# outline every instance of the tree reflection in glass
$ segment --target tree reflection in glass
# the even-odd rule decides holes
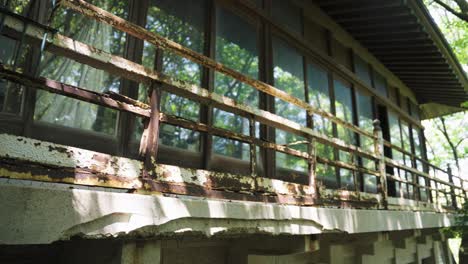
[[[216,60],[226,66],[252,78],[258,78],[258,63],[257,34],[255,26],[244,19],[223,8],[218,7],[216,11]],[[223,74],[216,72],[215,75],[214,92],[225,96],[231,98],[237,102],[245,104],[254,107],[258,107],[258,93],[256,89],[237,80]],[[213,137],[213,149],[214,153],[241,159],[248,160],[250,155],[249,149],[249,145],[241,142],[220,137]],[[248,119],[214,108],[213,118],[214,126],[221,128],[248,135],[249,127]]]
[[[284,41],[276,37],[273,37],[273,65],[274,83],[275,87],[293,96],[305,101],[304,73],[303,64],[303,56],[296,50],[287,45]],[[275,99],[275,110],[276,114],[305,126],[306,124],[306,111],[296,106],[276,98]],[[307,172],[308,167],[306,160],[296,157],[278,152],[276,152],[276,167],[286,169],[302,172]],[[307,152],[307,147],[306,139],[300,136],[277,129],[276,132],[276,143],[287,145],[294,143],[291,148]]]
[[[103,133],[111,135],[115,135],[117,120],[117,111],[63,96],[41,91],[37,91],[36,104],[34,115],[34,120],[45,122]],[[91,19],[67,9],[60,8],[54,16],[52,27],[59,29],[60,33],[112,54],[123,55],[125,36],[123,32],[114,29],[110,26]],[[40,70],[41,76],[83,88],[100,92],[113,91],[118,93],[120,85],[120,79],[105,72],[50,53],[46,53],[41,63]],[[92,3],[121,17],[127,17],[127,1],[111,0],[93,0]]]
[[[352,91],[350,87],[342,82],[337,80],[334,81],[335,98],[335,102],[336,116],[342,120],[348,123],[353,123],[352,96]],[[342,188],[350,189],[354,188],[353,172],[349,170],[345,169],[339,169],[341,184]],[[356,144],[354,134],[351,130],[339,125],[337,125],[338,138],[343,140],[349,144]],[[355,159],[354,155],[343,151],[339,151],[339,160],[345,162],[350,163],[354,163]]]
[[[206,3],[205,1],[171,0],[152,0],[148,11],[146,27],[149,31],[156,33],[180,44],[199,53],[203,53],[204,37],[204,30]],[[178,80],[197,85],[201,85],[202,66],[199,65],[168,51],[164,51],[162,59],[162,72]],[[199,151],[200,143],[200,133],[195,131],[170,125],[162,124],[160,131],[161,144],[173,147],[194,151]],[[165,113],[194,121],[199,121],[200,105],[196,102],[171,93],[163,92],[161,96],[161,111]],[[154,69],[156,56],[156,47],[149,43],[145,42],[143,52],[143,66]],[[140,85],[139,94],[139,100],[147,101],[147,87]],[[136,138],[139,138],[142,130],[141,124],[138,124]]]
[[[308,63],[307,68],[308,91],[309,97],[309,103],[316,108],[327,112],[331,112],[331,104],[329,94],[329,88],[328,73],[323,69],[313,64]],[[316,174],[318,179],[322,181],[326,186],[333,187],[336,185],[336,180],[335,167],[320,163],[316,164]],[[332,123],[326,118],[320,115],[315,114],[312,116],[314,129],[315,130],[329,137],[333,137]],[[333,147],[320,143],[316,143],[316,147],[317,155],[324,158],[333,159]]]

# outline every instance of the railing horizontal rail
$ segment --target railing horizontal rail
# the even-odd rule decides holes
[[[36,78],[8,69],[10,67],[0,64],[0,77],[7,80],[29,87],[48,91],[54,93],[63,95],[91,103],[134,114],[146,118],[150,117],[149,105],[123,96],[119,94],[109,94],[96,92],[81,88],[65,84],[45,78]],[[306,159],[312,157],[307,153],[277,144],[268,142],[255,138],[223,129],[208,126],[205,124],[166,114],[160,112],[160,121],[166,123],[201,132],[208,132],[215,135],[247,143],[252,143],[258,146],[274,150],[294,156]],[[317,162],[337,167],[374,175],[380,175],[375,171],[371,170],[343,162],[317,157]],[[123,99],[128,102],[124,102],[117,99]],[[110,98],[115,97],[116,99]]]
[[[451,183],[435,177],[423,172],[419,171],[415,169],[401,164],[395,161],[388,158],[385,159],[386,164],[392,166],[392,167],[396,167],[407,171],[418,175],[430,180],[432,180],[445,185],[459,189],[463,190],[462,188]]]
[[[439,167],[420,157],[419,157],[413,153],[409,152],[406,150],[405,150],[399,146],[395,145],[388,141],[384,141],[385,146],[390,147],[388,148],[394,149],[402,153],[420,161],[424,163],[428,166],[433,168],[445,174],[448,174],[448,171]],[[468,182],[468,181],[456,175],[452,175],[452,176],[461,180],[461,181]]]
[[[359,147],[346,143],[342,140],[334,138],[329,138],[325,135],[292,121],[269,112],[238,103],[231,99],[209,91],[198,86],[185,83],[174,79],[170,77],[118,56],[107,53],[96,48],[56,33],[52,38],[47,41],[47,50],[54,53],[88,65],[92,67],[108,71],[110,73],[142,83],[150,83],[155,82],[161,84],[161,88],[175,94],[181,95],[197,101],[209,103],[215,107],[249,118],[252,118],[260,123],[303,136],[312,136],[319,142],[363,157],[375,160],[377,158],[373,153],[363,150]],[[8,15],[5,20],[5,26],[22,33],[25,23]],[[41,41],[45,30],[38,28],[33,29],[30,25],[25,32],[26,36],[36,42]]]
[[[263,92],[307,110],[307,112],[320,115],[339,125],[347,128],[355,132],[374,139],[374,135],[351,123],[345,122],[332,114],[314,107],[302,100],[272,86],[256,79],[250,77],[223,65],[215,60],[196,52],[146,29],[119,17],[113,14],[81,0],[62,0],[61,4],[99,22],[108,24],[117,29],[140,39],[148,42],[164,50],[168,50],[183,57],[201,65],[212,69],[231,77],[256,89]]]
[[[244,75],[191,50],[80,0],[63,0],[64,5],[134,36],[147,41],[161,48],[170,50],[186,58],[232,77],[270,95],[305,109],[309,115],[318,114],[341,126],[348,128],[357,133],[374,139],[374,152],[367,151],[359,147],[336,138],[331,138],[312,129],[272,113],[239,103],[229,98],[209,91],[196,85],[187,84],[119,56],[114,55],[60,34],[54,30],[40,24],[31,22],[0,8],[0,13],[4,14],[4,34],[16,39],[20,38],[33,43],[38,44],[44,41],[44,36],[48,36],[46,40],[46,50],[53,53],[127,79],[152,86],[247,118],[250,123],[250,134],[248,135],[163,113],[156,112],[147,104],[113,92],[101,93],[88,90],[44,78],[32,77],[13,70],[7,66],[0,64],[0,77],[25,86],[43,90],[130,113],[153,120],[246,143],[251,145],[251,156],[255,156],[254,146],[270,149],[307,160],[311,164],[316,162],[375,176],[385,182],[386,178],[408,184],[420,189],[433,191],[454,197],[466,198],[466,191],[463,186],[464,179],[451,175],[460,179],[461,187],[454,184],[451,177],[449,182],[385,157],[383,153],[384,145],[427,164],[433,168],[447,174],[452,174],[435,166],[398,146],[382,140],[381,131],[377,122],[373,134],[368,132],[329,113],[313,107],[307,103],[272,86]],[[281,145],[257,138],[254,131],[255,121],[266,125],[302,136],[307,138],[306,144],[310,149],[317,142],[377,162],[378,171],[366,168],[356,163],[333,160],[318,156],[315,150],[306,152],[294,149],[287,145]],[[435,182],[435,187],[421,185],[414,177],[411,181],[398,176],[385,173],[385,165],[401,169]],[[256,158],[250,159],[253,177]],[[385,201],[386,185],[383,182],[384,196]]]

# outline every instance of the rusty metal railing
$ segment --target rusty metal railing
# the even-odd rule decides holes
[[[374,132],[370,133],[355,125],[344,121],[329,113],[321,110],[270,85],[244,75],[217,62],[112,14],[81,0],[62,0],[61,5],[103,23],[107,23],[117,29],[204,66],[231,77],[256,89],[304,109],[309,116],[319,115],[336,124],[363,136],[371,138],[374,142],[374,151],[368,151],[339,139],[331,138],[308,127],[301,125],[272,113],[245,105],[228,98],[194,85],[190,85],[120,57],[105,52],[57,33],[52,29],[37,23],[33,23],[4,9],[0,10],[4,17],[2,27],[7,29],[2,33],[11,37],[25,39],[33,43],[46,43],[45,48],[50,52],[137,82],[148,84],[152,88],[150,103],[146,104],[116,93],[99,93],[68,85],[48,79],[30,76],[17,71],[9,66],[0,65],[0,77],[7,80],[33,88],[40,89],[133,114],[149,120],[150,137],[143,142],[146,171],[153,169],[157,153],[159,123],[166,123],[250,144],[250,165],[251,177],[258,177],[256,170],[257,158],[256,147],[261,147],[304,159],[314,169],[309,170],[310,187],[314,190],[313,199],[319,199],[319,187],[316,182],[315,164],[320,163],[339,168],[347,169],[357,173],[375,175],[379,180],[379,192],[382,197],[381,207],[388,208],[388,180],[394,181],[414,186],[418,192],[422,190],[429,190],[432,194],[433,203],[441,203],[443,197],[445,205],[457,208],[466,200],[465,180],[439,168],[400,148],[384,141],[379,122],[374,122]],[[249,119],[249,136],[159,112],[159,97],[162,89],[199,102],[206,103],[218,108]],[[309,150],[305,152],[257,138],[254,130],[256,122],[305,137],[308,141]],[[376,165],[374,170],[352,163],[328,159],[317,155],[316,148],[317,142],[374,161]],[[384,146],[391,147],[425,163],[432,169],[447,173],[448,181],[404,165],[384,156]],[[410,181],[394,175],[387,174],[387,167],[397,168],[426,179],[429,184],[421,185],[414,179]],[[455,178],[459,185],[454,184]]]

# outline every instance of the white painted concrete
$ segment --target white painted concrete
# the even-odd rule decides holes
[[[146,195],[122,193],[89,189],[70,189],[58,188],[61,184],[43,183],[39,186],[29,181],[3,182],[0,186],[0,244],[28,244],[47,243],[80,235],[92,237],[121,236],[129,236],[136,235],[152,237],[162,234],[187,233],[196,232],[209,236],[227,234],[249,234],[258,233],[304,235],[334,232],[357,233],[429,228],[450,226],[454,224],[454,215],[429,212],[369,210],[307,207],[251,202],[213,200],[189,197],[167,197],[160,195]]]

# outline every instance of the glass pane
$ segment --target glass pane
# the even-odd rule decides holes
[[[203,53],[205,14],[206,1],[174,0],[151,0],[148,11],[146,27],[149,31],[154,32],[160,35],[176,42],[199,53]],[[199,85],[201,78],[201,66],[177,55],[170,52],[165,52],[163,58],[163,72],[177,79]],[[146,67],[153,68],[154,62],[155,46],[145,42],[144,49],[143,63]]]
[[[240,134],[249,135],[249,123],[248,119],[219,109],[214,108],[214,115],[215,117],[213,126],[224,129],[232,131]],[[213,139],[213,145],[214,153],[232,157],[234,158],[249,159],[249,145],[238,141],[233,140],[215,136]]]
[[[319,109],[327,112],[331,112],[331,104],[329,94],[329,88],[328,73],[323,69],[313,64],[308,64],[307,69],[308,87],[309,103]],[[322,116],[313,114],[313,121],[314,129],[332,138],[333,134],[332,123],[326,118]],[[335,167],[317,163],[316,170],[317,177],[325,182],[326,185],[329,182],[336,182]],[[318,156],[330,159],[334,159],[333,148],[332,146],[316,143],[316,150]]]
[[[392,112],[388,112],[388,117],[391,143],[394,145],[401,147],[402,145],[399,122],[397,115]],[[394,149],[392,149],[392,158],[397,161],[403,163],[402,158],[402,153]]]
[[[228,112],[218,109],[215,108],[214,111],[216,118],[213,125],[216,127],[232,131],[238,133],[246,135],[249,135],[249,123],[248,119],[234,114],[229,112]]]
[[[370,73],[370,69],[368,63],[361,58],[361,57],[356,54],[354,54],[354,66],[355,72],[360,79],[365,83],[370,86],[372,85]]]
[[[276,159],[277,167],[300,172],[305,173],[307,172],[308,166],[307,161],[304,159],[286,154],[281,152],[276,152]]]
[[[308,165],[305,159],[283,153],[279,152],[276,152],[276,167],[280,168],[302,172],[307,172]],[[284,145],[292,149],[298,150],[303,152],[307,152],[307,142],[305,138],[294,134],[276,129],[276,144]]]
[[[161,144],[174,147],[196,152],[199,151],[199,141],[200,133],[195,131],[175,126],[167,124],[161,124],[160,131],[159,139]]]
[[[410,102],[409,101],[410,105],[411,116],[415,118],[416,120],[420,120],[419,108],[417,104],[416,104],[411,101]]]
[[[249,162],[250,156],[250,148],[249,144],[234,140],[216,136],[213,136],[213,152],[216,154],[227,156],[234,158],[241,159]]]
[[[272,16],[278,24],[286,26],[289,29],[293,31],[298,34],[302,34],[302,27],[301,22],[302,18],[301,9],[289,1],[279,0],[272,0]]]
[[[98,49],[118,55],[123,55],[125,38],[125,33],[119,30],[115,29],[111,26],[107,24],[98,22],[74,11],[70,9],[59,7],[53,17],[52,27],[58,29],[60,33],[79,41],[92,46]],[[116,0],[91,0],[90,3],[106,10],[122,18],[127,18],[128,14],[128,1]]]
[[[78,100],[44,91],[38,90],[36,97],[36,103],[34,115],[34,120],[52,123],[58,125],[77,128],[99,132],[114,135],[117,122],[117,111],[104,107]],[[111,91],[118,92],[120,83],[119,79],[102,70],[98,70],[71,60],[48,53],[45,53],[44,59],[41,63],[41,76],[52,79],[71,85],[99,92]]]
[[[36,98],[37,102],[34,115],[35,120],[71,127],[94,131],[112,135],[115,134],[117,119],[117,111],[58,95],[38,90]],[[66,8],[59,8],[53,19],[52,27],[56,28],[63,34],[102,50],[113,54],[122,55],[124,50],[125,34],[106,24],[95,21]],[[41,76],[59,81],[64,83],[99,92],[104,92],[108,91],[119,92],[120,79],[105,72],[47,52],[41,62],[40,72]],[[92,3],[117,15],[125,18],[127,14],[127,1],[109,0],[93,0]]]
[[[257,35],[255,27],[241,18],[222,8],[218,8],[216,19],[216,60],[226,66],[252,78],[258,78],[258,62],[257,39]],[[258,94],[257,90],[245,84],[225,75],[215,72],[215,92],[231,98],[238,102],[249,105],[254,107],[258,107]]]
[[[335,96],[335,100],[336,116],[341,119],[349,123],[353,123],[353,119],[354,113],[353,115],[352,100],[352,92],[350,87],[335,79],[334,84]],[[343,140],[350,144],[355,144],[354,135],[352,131],[341,126],[338,126],[338,137]]]
[[[351,70],[352,70],[352,64],[351,55],[352,57],[351,49],[343,45],[340,41],[335,39],[336,38],[332,38],[331,41],[332,50],[333,58],[339,63],[343,65],[347,68]]]
[[[373,175],[365,174],[363,175],[364,185],[364,192],[375,193],[377,193],[377,177]]]
[[[371,133],[372,133],[373,129],[373,115],[372,98],[369,96],[359,91],[357,93],[358,113],[359,127]],[[376,192],[377,188],[377,181],[376,177],[372,175],[364,174],[363,177],[363,181],[364,191],[369,192]],[[374,148],[374,142],[372,138],[363,135],[359,135],[360,139],[360,144],[363,149],[368,151],[373,152]],[[361,158],[362,166],[368,169],[375,170],[376,166],[375,162],[369,159]]]
[[[373,133],[373,114],[372,99],[371,97],[360,92],[356,93],[358,94],[357,101],[358,105],[357,110],[358,108],[358,113],[359,127],[363,129],[368,132]],[[360,136],[361,145],[364,149],[369,151],[373,151],[373,141],[371,138],[364,136]]]
[[[349,123],[353,123],[353,118],[352,95],[352,91],[350,87],[335,79],[334,83],[336,116],[341,119]],[[338,125],[337,127],[338,137],[343,140],[349,144],[355,144],[355,137],[354,133],[350,130]],[[348,170],[340,169],[341,187],[348,188],[352,188],[352,172]],[[339,160],[349,163],[354,163],[356,159],[355,156],[347,152],[339,151]]]
[[[386,97],[388,96],[387,86],[387,82],[385,78],[380,74],[378,72],[374,71],[374,81],[375,87],[380,94]]]
[[[166,130],[161,129],[160,134],[161,144],[173,147],[194,151],[198,151],[200,142],[200,133],[192,130],[165,124]],[[186,98],[165,92],[162,92],[161,99],[161,112],[193,121],[199,121],[199,104]],[[139,141],[144,128],[141,119],[138,120],[141,120],[134,125],[136,126],[133,140]],[[147,87],[143,85],[140,85],[139,92],[139,101],[146,102],[148,101],[148,96],[146,95]]]
[[[339,169],[340,175],[341,184],[341,188],[347,189],[348,190],[352,190],[355,188],[353,175],[353,171],[345,169]]]
[[[422,157],[423,149],[422,151],[421,137],[421,133],[419,129],[413,127],[412,129],[413,141],[415,149],[415,155],[418,157]]]
[[[146,28],[150,31],[158,34],[182,45],[199,53],[203,53],[206,1],[172,0],[151,0],[147,16]],[[176,79],[197,85],[201,84],[202,67],[199,65],[177,55],[173,53],[164,51],[162,62],[162,72]],[[169,93],[163,92],[161,99],[161,111],[168,114],[173,115],[194,121],[198,121],[200,106],[197,102]],[[200,133],[188,129],[176,128],[182,131],[184,136],[179,136],[169,133],[165,134],[166,140],[162,140],[161,143],[168,146],[196,151],[199,151],[200,137]],[[155,62],[156,46],[145,42],[143,52],[143,66],[150,68],[155,68]],[[145,99],[147,89],[140,86],[140,100]],[[187,137],[190,138],[190,144],[183,143]]]
[[[304,79],[303,60],[301,54],[296,50],[290,47],[285,42],[275,37],[273,39],[273,52],[274,74],[274,79],[275,87],[286,92],[291,95],[305,101]],[[275,98],[275,112],[279,115],[306,126],[306,111],[294,105]]]
[[[22,72],[24,68],[26,61],[26,56],[30,49],[29,45],[25,44],[21,47],[19,46],[19,42],[9,38],[0,35],[0,46],[2,47],[0,50],[0,63],[8,66],[12,67],[16,66],[16,70]],[[4,112],[14,114],[19,114],[21,111],[22,101],[24,90],[22,86],[12,82],[0,78],[0,112]]]

